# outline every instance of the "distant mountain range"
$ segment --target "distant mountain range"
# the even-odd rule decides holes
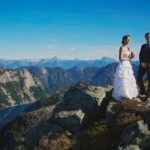
[[[66,69],[59,67],[46,67],[32,66],[22,67],[15,69],[1,68],[0,71],[0,103],[1,108],[7,106],[11,106],[15,104],[19,104],[24,103],[33,102],[44,98],[51,93],[62,92],[66,91],[69,87],[77,83],[77,82],[84,81],[90,84],[95,85],[101,86],[112,85],[114,77],[114,73],[116,69],[118,63],[116,62],[103,66],[105,67],[89,66],[85,67],[82,66]],[[138,62],[133,62],[133,67],[135,75],[136,77],[138,66]]]
[[[61,59],[55,56],[56,57],[45,59],[22,59],[18,60],[4,59],[0,59],[0,66],[3,67],[9,68],[11,69],[15,69],[21,67],[31,66],[46,67],[60,67],[66,69],[68,69],[74,67],[85,67],[90,66],[99,67],[103,67],[107,65],[112,63],[117,62],[116,60],[108,57],[104,57],[98,60],[86,60],[72,59],[74,60]]]

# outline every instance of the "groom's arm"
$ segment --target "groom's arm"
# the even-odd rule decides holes
[[[141,49],[139,55],[139,59],[140,63],[144,62],[143,55],[143,50],[144,46],[142,44]]]
[[[144,45],[142,45],[141,48],[139,56],[140,66],[144,68],[148,67],[147,66],[147,63],[145,61],[143,56],[144,54]]]

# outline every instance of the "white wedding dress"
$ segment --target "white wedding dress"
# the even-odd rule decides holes
[[[129,60],[124,60],[126,61],[120,61],[120,62],[117,67],[116,70],[114,77],[113,88],[114,88],[113,91],[112,96],[117,100],[121,100],[122,97],[132,99],[133,97],[137,97],[138,93],[138,91],[137,87],[136,82],[133,71],[132,66]],[[125,57],[129,57],[131,55],[131,51],[127,50],[123,50],[123,52],[122,52],[124,56]]]

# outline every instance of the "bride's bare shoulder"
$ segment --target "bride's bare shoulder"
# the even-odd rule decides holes
[[[122,45],[119,49],[120,53],[124,48]]]

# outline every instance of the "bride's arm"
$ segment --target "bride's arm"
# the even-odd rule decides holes
[[[123,49],[124,48],[120,47],[119,52],[119,60],[121,61],[126,60],[130,60],[130,58],[124,57],[123,52],[122,54]]]

